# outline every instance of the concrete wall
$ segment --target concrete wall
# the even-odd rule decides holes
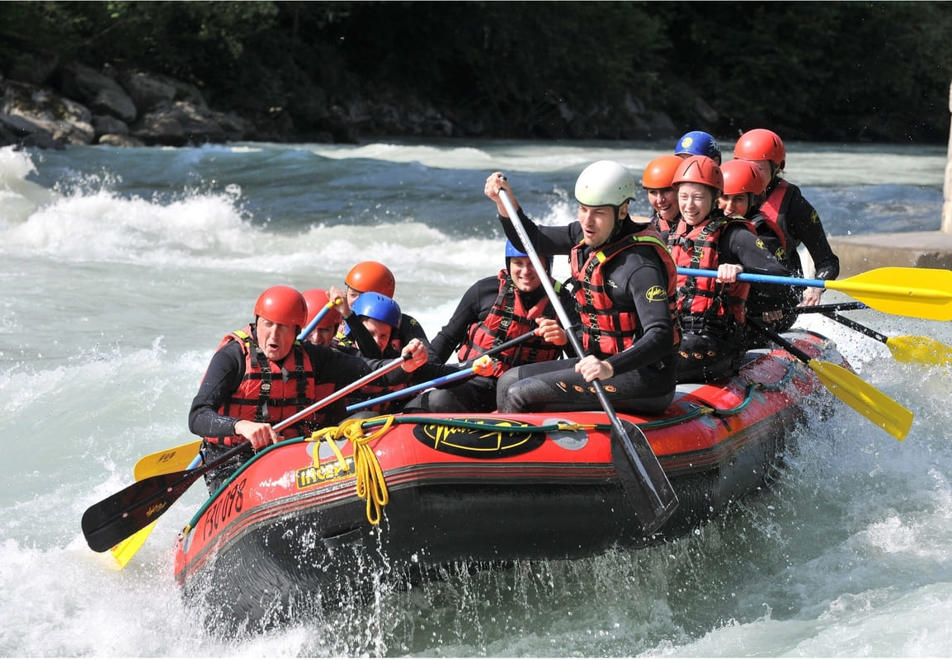
[[[945,233],[952,234],[952,127],[950,127],[950,134],[949,143],[947,151],[947,162],[945,170],[944,187],[944,201],[942,213],[941,231]],[[952,85],[950,85],[950,113],[952,113]]]

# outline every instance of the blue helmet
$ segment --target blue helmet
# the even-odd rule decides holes
[[[506,241],[505,251],[506,267],[509,268],[510,258],[513,257],[528,257],[528,254],[517,249],[510,240]],[[550,272],[553,264],[553,257],[549,255],[542,258],[548,269]]]
[[[719,164],[721,161],[721,151],[717,142],[714,137],[707,133],[702,131],[690,131],[682,136],[677,142],[674,153],[680,156],[700,155],[709,157]]]
[[[357,297],[350,309],[355,315],[374,319],[386,323],[395,328],[399,327],[402,314],[399,305],[392,299],[377,292],[365,292]]]

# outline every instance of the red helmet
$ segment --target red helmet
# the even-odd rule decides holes
[[[301,293],[289,286],[278,285],[266,289],[259,297],[254,308],[254,314],[265,318],[275,323],[300,327],[304,327],[307,319],[307,305]]]
[[[763,193],[768,182],[764,181],[761,171],[752,161],[735,159],[725,162],[721,167],[723,179],[723,195],[733,195],[747,193],[758,195]]]
[[[383,264],[373,261],[366,261],[356,264],[348,273],[345,280],[347,286],[362,293],[369,292],[377,292],[392,299],[395,291],[395,279],[391,271]]]
[[[303,292],[302,294],[306,302],[307,310],[307,326],[322,309],[327,306],[329,299],[329,295],[327,291],[322,289],[310,289]],[[323,317],[315,328],[327,328],[334,329],[341,323],[341,314],[336,308],[332,307]]]
[[[672,184],[689,183],[699,183],[714,188],[719,191],[723,188],[724,180],[719,166],[711,158],[704,156],[692,156],[682,160],[673,177]]]
[[[785,148],[783,142],[777,134],[767,129],[757,128],[742,134],[735,145],[733,153],[735,159],[754,161],[769,160],[776,166],[782,169],[785,163]]]
[[[644,171],[642,177],[642,187],[648,189],[664,189],[672,187],[672,182],[675,172],[684,160],[680,157],[673,154],[666,154],[656,158],[649,162]]]

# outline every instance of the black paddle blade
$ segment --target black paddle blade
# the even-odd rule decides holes
[[[233,447],[214,461],[195,469],[162,474],[138,481],[88,508],[82,518],[82,528],[89,547],[96,552],[103,552],[142,529],[162,515],[198,478],[228,461],[234,456],[251,447],[251,443],[247,441]]]
[[[678,506],[678,498],[659,462],[642,431],[632,423],[617,418],[618,424],[613,423],[611,436],[612,442],[612,462],[621,481],[629,504],[633,509],[643,528],[645,535],[652,535],[671,516]]]
[[[158,475],[137,482],[89,507],[82,517],[82,529],[89,547],[96,552],[104,552],[148,525],[164,513],[188,488],[202,473],[201,469]]]

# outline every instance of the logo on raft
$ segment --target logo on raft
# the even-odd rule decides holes
[[[523,454],[533,450],[542,445],[546,437],[544,432],[528,432],[520,429],[530,428],[532,425],[517,421],[494,419],[455,419],[449,421],[488,426],[486,430],[459,427],[437,422],[414,425],[413,436],[423,444],[436,450],[455,455],[473,458],[501,458]]]
[[[346,457],[343,465],[339,460],[335,460],[316,466],[312,465],[296,471],[296,485],[298,489],[303,489],[318,485],[320,483],[332,480],[342,475],[347,476],[354,476],[353,464],[353,457]]]

